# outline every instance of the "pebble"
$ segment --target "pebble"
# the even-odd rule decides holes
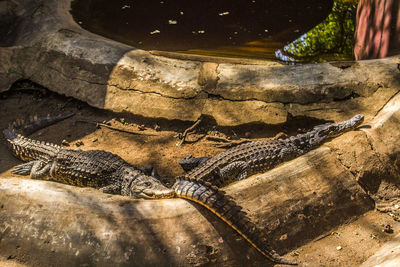
[[[75,142],[75,145],[78,147],[84,145],[84,143],[80,140],[79,140]]]
[[[69,142],[68,141],[64,139],[63,141],[62,139],[61,145],[66,146],[70,146]]]

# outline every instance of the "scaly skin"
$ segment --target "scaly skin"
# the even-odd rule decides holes
[[[144,174],[141,170],[126,162],[118,156],[109,152],[98,150],[85,151],[70,149],[64,149],[57,145],[32,140],[16,133],[16,128],[30,132],[73,115],[69,114],[63,116],[40,118],[32,118],[29,122],[18,121],[5,130],[4,134],[13,153],[19,158],[29,162],[18,166],[14,169],[13,173],[32,176],[30,178],[51,180],[71,185],[96,187],[104,192],[132,196],[138,198],[167,198],[178,197],[195,202],[203,206],[215,214],[231,227],[270,261],[281,264],[295,265],[297,263],[284,259],[266,245],[266,238],[250,220],[237,204],[216,187],[207,182],[192,180],[177,179],[172,190],[163,186],[156,178]]]
[[[50,180],[76,186],[88,186],[97,188],[106,193],[125,195],[139,198],[170,197],[174,194],[173,190],[166,187],[156,178],[145,174],[142,170],[128,163],[118,156],[109,152],[101,150],[96,150],[84,151],[76,149],[64,149],[57,145],[33,140],[27,138],[16,132],[17,129],[27,132],[31,132],[50,124],[71,116],[74,114],[61,115],[63,116],[40,118],[32,118],[25,123],[21,120],[14,123],[3,132],[14,155],[27,163],[17,166],[12,173],[23,175],[29,175],[34,179],[41,179]]]
[[[339,123],[329,123],[321,125],[315,127],[309,132],[288,138],[284,140],[270,140],[249,142],[232,148],[218,154],[214,157],[209,159],[205,158],[195,158],[190,155],[182,160],[180,162],[184,169],[191,169],[183,176],[188,180],[199,180],[208,181],[218,185],[225,185],[230,182],[243,179],[253,174],[264,172],[285,161],[288,161],[306,153],[311,150],[319,146],[327,140],[333,137],[356,128],[363,122],[364,115],[357,115],[346,121]]]
[[[258,251],[270,261],[277,264],[297,265],[297,263],[283,258],[268,246],[267,241],[267,237],[258,229],[256,225],[249,220],[242,208],[235,203],[231,198],[225,195],[225,193],[209,183],[201,181],[178,179],[177,180],[173,187],[177,197],[187,199],[195,202],[203,206],[215,214],[238,233]]]

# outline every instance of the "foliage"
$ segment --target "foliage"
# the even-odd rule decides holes
[[[353,50],[353,44],[355,25],[355,20],[357,8],[357,0],[335,0],[333,6],[332,11],[328,17],[321,23],[314,28],[283,48],[283,53],[293,58],[297,61],[308,60],[324,54],[326,55],[330,55],[336,58],[352,58]],[[322,61],[321,57],[318,61]]]

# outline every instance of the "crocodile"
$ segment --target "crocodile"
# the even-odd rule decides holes
[[[39,179],[50,180],[76,186],[87,186],[97,188],[105,193],[118,194],[137,198],[154,199],[162,199],[176,197],[189,200],[201,205],[215,214],[240,235],[258,251],[270,261],[278,264],[297,265],[297,263],[284,258],[269,247],[265,234],[257,228],[255,224],[251,222],[241,207],[222,191],[208,182],[177,178],[175,184],[170,188],[165,187],[157,178],[149,175],[142,170],[128,163],[115,154],[101,150],[91,150],[85,151],[78,149],[66,149],[54,144],[42,142],[28,138],[16,132],[23,131],[25,135],[61,120],[71,117],[73,113],[56,116],[39,118],[33,117],[27,121],[21,120],[16,121],[3,131],[9,147],[17,158],[28,162],[15,167],[12,172],[21,175],[29,175],[33,179]]]
[[[22,120],[18,120],[12,124],[3,132],[7,141],[9,147],[16,157],[28,162],[17,166],[13,169],[12,173],[22,175],[29,175],[33,179],[37,179],[50,180],[76,186],[86,186],[96,188],[105,193],[117,194],[139,198],[160,198],[173,196],[173,190],[166,187],[155,177],[148,175],[141,169],[130,164],[117,155],[103,150],[90,150],[86,151],[78,149],[66,149],[54,144],[30,139],[18,133],[17,130],[21,131],[26,135],[53,123],[71,117],[73,113],[55,116],[40,117],[42,118],[33,117],[27,121]]]
[[[196,158],[190,155],[182,159],[179,163],[186,172],[183,177],[188,180],[202,180],[207,181],[219,186],[225,185],[230,182],[243,179],[253,174],[263,172],[273,168],[283,162],[291,160],[310,151],[330,139],[360,126],[364,119],[363,114],[358,114],[348,120],[338,123],[328,123],[316,126],[311,131],[285,139],[254,141],[242,144],[224,151],[211,158],[204,157]]]

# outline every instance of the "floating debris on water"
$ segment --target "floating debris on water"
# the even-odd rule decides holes
[[[228,15],[231,13],[228,11],[224,11],[226,12],[219,13],[219,16],[223,16]]]
[[[166,1],[162,0],[156,1],[138,0],[126,2],[101,0],[93,1],[75,0],[72,4],[72,12],[74,19],[86,29],[121,42],[146,50],[170,51],[209,56],[236,57],[279,60],[287,64],[352,59],[351,46],[347,47],[353,40],[346,37],[354,34],[354,24],[357,5],[354,1],[330,0],[326,1],[308,0],[304,3],[293,5],[293,0],[270,1],[212,1],[194,0],[189,2],[185,0]],[[342,25],[346,30],[345,34],[338,30]],[[335,51],[327,49],[334,47]]]

